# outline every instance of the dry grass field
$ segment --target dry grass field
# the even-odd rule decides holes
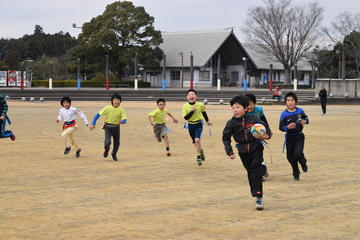
[[[59,102],[30,102],[8,101],[10,118],[14,122],[10,127],[18,137],[14,143],[9,139],[0,139],[0,239],[245,239],[359,239],[360,229],[360,153],[359,149],[360,115],[359,106],[328,106],[328,114],[322,117],[320,106],[301,106],[309,116],[310,124],[303,129],[306,136],[305,153],[308,160],[309,172],[301,174],[299,182],[293,181],[291,168],[282,149],[284,135],[278,129],[278,119],[284,106],[263,106],[267,118],[274,133],[264,154],[270,174],[264,185],[264,198],[265,208],[262,212],[255,209],[255,199],[251,197],[245,171],[238,157],[231,161],[225,154],[221,138],[221,132],[226,122],[231,116],[230,105],[207,104],[207,112],[214,125],[210,136],[208,127],[205,127],[202,141],[206,156],[206,160],[201,168],[196,165],[195,151],[187,132],[183,127],[181,112],[182,103],[167,102],[167,108],[181,123],[167,122],[172,156],[166,157],[164,143],[158,143],[153,136],[152,129],[147,120],[147,114],[157,106],[155,102],[123,102],[122,106],[126,112],[129,122],[121,127],[121,144],[117,162],[102,158],[104,133],[100,128],[103,118],[98,119],[97,129],[91,132],[83,123],[81,118],[77,118],[79,128],[75,135],[82,150],[81,158],[75,158],[75,151],[65,156],[61,138],[61,124],[55,123]],[[80,108],[91,122],[94,115],[109,102],[72,102],[73,106]]]

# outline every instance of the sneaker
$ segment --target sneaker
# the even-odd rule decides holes
[[[108,157],[108,152],[110,151],[106,150],[105,150],[103,154],[103,157],[106,158]]]
[[[302,170],[305,172],[309,171],[308,170],[308,166],[306,164],[305,162],[305,164],[301,164]]]
[[[256,206],[254,207],[258,210],[263,210],[264,209],[264,205],[262,201],[256,201]]]
[[[15,141],[16,137],[15,134],[12,134],[10,137],[11,140],[14,141]]]
[[[113,161],[118,161],[117,157],[115,156],[117,155],[112,155]]]
[[[262,162],[262,165],[264,165],[266,169],[266,171],[263,177],[266,178],[268,178],[269,174],[268,169],[267,171],[267,166],[266,162]],[[264,181],[264,180],[263,179],[263,181]]]
[[[205,150],[201,149],[201,156],[200,157],[202,161],[205,161],[205,158],[204,151]]]
[[[77,150],[76,153],[76,158],[79,158],[80,156],[81,148]]]
[[[171,156],[171,152],[170,151],[166,151],[166,155],[169,156]]]
[[[64,154],[68,154],[70,152],[71,148],[72,147],[66,147],[64,151]]]
[[[202,161],[201,157],[197,157],[197,162],[198,166],[201,166],[202,165]]]
[[[294,177],[294,179],[292,180],[296,181],[300,181],[300,178],[298,177]]]

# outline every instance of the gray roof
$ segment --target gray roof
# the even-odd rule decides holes
[[[284,68],[282,64],[272,56],[268,54],[257,45],[249,43],[242,43],[242,45],[246,50],[246,51],[255,64],[257,69],[270,69],[270,64],[273,64],[273,69],[276,70],[284,70]],[[297,66],[299,70],[308,71],[312,71],[311,66],[304,60],[300,60],[297,65]]]
[[[232,28],[227,28],[219,30],[197,31],[175,32],[162,32],[162,36],[164,41],[159,46],[164,52],[166,56],[166,67],[177,67],[181,66],[181,51],[183,54],[184,67],[190,67],[190,59],[191,53],[193,56],[193,67],[204,67],[211,58],[218,50],[226,40],[232,33]],[[163,62],[160,64],[163,65]]]

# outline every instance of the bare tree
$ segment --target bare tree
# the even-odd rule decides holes
[[[360,68],[359,70],[360,64],[360,12],[355,13],[345,12],[343,13],[339,13],[334,22],[331,23],[331,29],[327,28],[323,28],[323,30],[330,39],[336,44],[342,45],[343,49],[344,49],[347,56],[354,60],[356,67],[357,74],[360,78]]]
[[[290,84],[290,69],[302,58],[303,54],[313,47],[319,38],[318,29],[323,18],[323,8],[319,7],[317,3],[310,3],[306,6],[291,6],[292,0],[263,0],[266,6],[252,7],[247,10],[247,18],[245,21],[245,26],[242,30],[248,41],[259,46],[265,52],[273,56],[273,58],[283,64],[285,73],[285,83]]]

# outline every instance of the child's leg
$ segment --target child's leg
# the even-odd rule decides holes
[[[239,155],[244,166],[247,171],[248,175],[248,179],[250,187],[251,195],[254,197],[262,198],[263,194],[263,184],[262,179],[261,166],[263,159],[263,152],[258,149],[251,153],[239,153]]]
[[[72,134],[78,129],[74,127],[70,127],[70,128],[65,129],[62,133],[61,135],[63,143],[66,148],[70,147],[74,141],[73,135]]]
[[[303,152],[304,150],[305,137],[304,134],[299,134],[301,135],[297,136],[297,140],[294,147],[294,157],[297,163],[298,162],[299,162],[304,172],[307,172],[308,167],[307,166],[307,161]]]
[[[286,144],[287,154],[287,159],[291,166],[292,167],[294,179],[299,179],[300,173],[298,166],[298,164],[297,159],[296,161],[294,154],[295,156],[295,151],[296,141],[294,141],[294,137],[292,136],[291,138],[287,137]]]
[[[163,138],[164,140],[166,149],[169,150],[169,141],[167,136],[164,136]]]
[[[120,145],[120,126],[119,128],[115,127],[117,128],[113,128],[112,134],[114,143],[113,148],[113,149],[112,153],[111,153],[113,157],[116,156],[117,153]]]

